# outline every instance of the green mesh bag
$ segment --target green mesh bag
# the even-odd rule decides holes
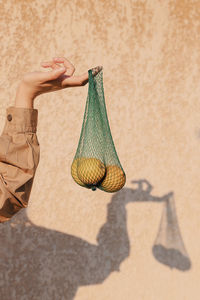
[[[81,133],[76,153],[71,166],[71,174],[76,183],[83,187],[95,190],[98,188],[106,192],[115,192],[119,190],[124,186],[126,179],[125,173],[121,165],[115,148],[110,129],[107,114],[104,95],[103,82],[103,73],[102,69],[96,76],[92,76],[92,70],[88,70],[89,78],[89,82],[88,93],[85,110]]]

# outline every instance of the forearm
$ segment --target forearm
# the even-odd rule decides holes
[[[14,105],[15,107],[28,108],[34,108],[34,100],[36,96],[33,92],[29,90],[27,86],[22,81],[19,85],[17,89],[15,100],[15,104]]]

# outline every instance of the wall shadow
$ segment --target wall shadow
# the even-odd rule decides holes
[[[130,253],[130,246],[127,228],[127,220],[126,205],[131,202],[146,201],[153,201],[164,202],[169,198],[169,194],[162,197],[151,196],[151,185],[145,180],[140,180],[133,183],[137,185],[136,189],[125,188],[111,196],[111,200],[107,207],[107,219],[100,229],[97,235],[97,244],[92,244],[78,237],[35,225],[27,216],[27,210],[23,209],[10,220],[0,225],[0,291],[1,299],[6,300],[24,299],[61,300],[71,300],[75,298],[78,287],[82,286],[102,283],[113,271],[120,271],[120,266]],[[161,262],[171,266],[169,260],[162,259],[164,253],[162,249],[157,246],[166,246],[160,242],[155,245],[154,252],[155,258]],[[173,265],[179,268],[183,263],[183,257],[181,261]]]
[[[191,262],[183,242],[180,231],[176,214],[175,204],[173,194],[163,203],[163,211],[160,224],[159,230],[155,241],[152,250],[153,254],[158,261],[164,264],[169,266],[171,268],[175,268],[184,271],[191,269]]]
[[[191,269],[191,262],[188,254],[184,245],[180,230],[176,213],[174,195],[173,191],[159,198],[151,195],[151,192],[153,188],[151,184],[146,180],[141,180],[139,181],[132,181],[133,184],[137,184],[138,188],[130,193],[134,193],[134,201],[154,201],[163,202],[163,210],[159,228],[152,250],[154,257],[161,263],[165,264],[171,268],[175,268],[181,271],[185,271]],[[131,196],[128,197],[131,198]]]

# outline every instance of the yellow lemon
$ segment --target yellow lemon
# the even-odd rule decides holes
[[[109,192],[115,192],[119,190],[124,186],[126,181],[126,177],[124,173],[121,168],[115,165],[108,165],[106,168],[106,175],[104,179],[102,181],[100,185],[100,186],[104,191]]]
[[[79,178],[84,184],[89,185],[94,185],[98,183],[103,177],[105,174],[105,166],[99,159],[93,158],[87,158],[83,160],[82,160],[78,166],[77,171],[78,176]]]
[[[79,163],[85,159],[86,158],[76,158],[73,162],[71,166],[71,174],[73,178],[76,183],[83,187],[87,187],[79,178],[77,173],[77,169],[78,163]]]

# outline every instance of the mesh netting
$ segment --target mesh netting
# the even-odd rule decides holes
[[[105,102],[103,84],[103,73],[102,69],[96,76],[92,76],[92,70],[88,70],[89,78],[89,82],[88,93],[85,110],[81,133],[76,153],[72,164],[71,171],[73,179],[80,185],[87,188],[91,188],[94,190],[98,188],[107,192],[114,192],[122,188],[125,183],[125,173],[120,163],[114,144],[112,137],[108,120]]]

